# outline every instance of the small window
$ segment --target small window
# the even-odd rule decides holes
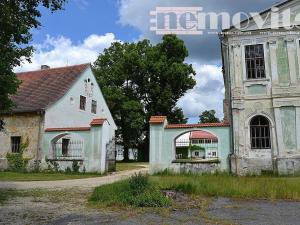
[[[11,149],[12,153],[19,153],[20,151],[21,141],[21,137],[19,136],[12,136],[11,139]]]
[[[198,140],[192,140],[192,144],[198,144],[199,143]]]
[[[195,152],[195,156],[198,157],[199,157],[199,152]]]
[[[69,156],[68,155],[69,149],[70,139],[64,139],[66,138],[62,139],[62,155],[65,157]]]
[[[94,114],[98,113],[97,112],[97,101],[93,100],[92,101],[91,112]]]
[[[82,96],[80,96],[80,108],[81,110],[85,110],[86,108],[86,97]]]
[[[217,156],[217,153],[216,152],[212,152],[212,156],[215,157]]]
[[[249,45],[245,46],[245,59],[247,75],[247,79],[259,79],[266,78],[265,69],[264,53],[264,49],[263,44],[259,44],[255,45]]]

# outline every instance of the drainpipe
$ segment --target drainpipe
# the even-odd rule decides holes
[[[38,114],[40,116],[38,135],[37,149],[36,156],[36,160],[37,162],[40,158],[41,154],[42,136],[41,133],[42,131],[44,119],[45,112],[43,111],[39,111]]]
[[[231,90],[231,80],[229,76],[228,82],[227,80],[228,86],[228,97],[229,103],[228,101],[229,108],[229,112],[228,113],[230,117],[230,140],[232,149],[230,149],[231,152],[229,156],[229,165],[230,173],[232,172],[231,159],[231,158],[234,154],[234,140],[233,123],[232,104],[232,102],[231,97],[232,99]],[[228,49],[227,50],[227,62],[229,59],[229,46],[228,44],[224,42],[224,37],[226,36],[220,33],[219,32],[219,37],[221,44],[221,49],[222,63],[224,68],[225,62],[223,52],[224,48]],[[238,171],[237,168],[237,161],[235,157],[235,171],[236,175]],[[226,73],[230,76],[230,66],[227,67],[228,73]],[[224,85],[225,83],[225,70],[223,75],[224,77]]]

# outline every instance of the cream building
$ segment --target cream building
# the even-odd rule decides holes
[[[224,73],[224,81],[226,91],[224,105],[225,118],[231,123],[232,133],[231,171],[240,175],[251,174],[259,174],[264,171],[274,171],[280,174],[293,174],[300,171],[300,70],[299,66],[300,60],[300,31],[297,27],[287,30],[282,20],[284,14],[290,9],[292,24],[297,25],[300,18],[300,0],[289,0],[259,14],[265,22],[263,27],[259,29],[255,19],[251,19],[247,26],[247,21],[241,23],[241,27],[247,27],[245,31],[240,31],[234,27],[224,31],[220,36],[221,41]],[[270,20],[272,12],[276,12],[278,8],[279,27],[275,28],[274,21]]]

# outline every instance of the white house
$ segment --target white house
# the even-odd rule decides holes
[[[114,154],[114,141],[116,126],[114,121],[89,64],[82,64],[73,66],[57,68],[50,68],[47,66],[42,66],[41,70],[28,72],[18,73],[17,78],[22,82],[18,90],[16,95],[12,96],[15,106],[11,112],[4,113],[0,115],[5,124],[5,130],[0,133],[0,168],[7,168],[6,154],[9,152],[16,153],[20,151],[20,147],[28,138],[29,142],[29,146],[24,156],[30,160],[29,167],[34,164],[39,164],[43,167],[54,162],[58,163],[61,169],[66,169],[66,167],[72,167],[72,163],[75,161],[79,163],[81,169],[90,172],[105,172],[108,168],[107,160]]]

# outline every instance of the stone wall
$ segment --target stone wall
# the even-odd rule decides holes
[[[26,114],[3,115],[0,117],[4,120],[5,126],[4,131],[0,132],[0,169],[5,169],[7,166],[6,158],[6,154],[11,151],[11,136],[21,136],[21,141],[24,142],[28,137],[29,143],[28,148],[24,156],[27,158],[34,159],[39,156],[37,155],[39,151],[40,145],[40,140],[43,130],[42,126],[43,122],[43,116],[36,114],[31,114]]]
[[[183,173],[202,174],[207,174],[216,173],[217,171],[221,171],[220,164],[220,163],[197,163],[192,162],[190,163],[186,162],[188,163],[173,163],[170,168],[171,171],[177,173]]]

